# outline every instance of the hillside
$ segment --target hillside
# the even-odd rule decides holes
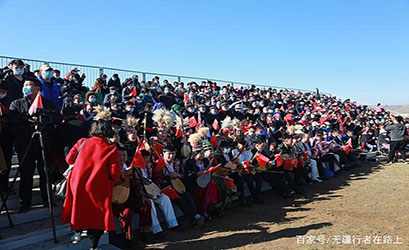
[[[405,115],[409,115],[409,105],[387,105],[389,106],[385,106],[385,109],[390,111],[395,114]]]

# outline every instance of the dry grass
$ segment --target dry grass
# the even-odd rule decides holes
[[[149,245],[148,249],[259,249],[409,249],[409,234],[408,230],[409,220],[409,165],[397,164],[389,166],[377,166],[373,164],[361,169],[357,169],[344,173],[339,177],[320,184],[315,184],[306,188],[308,193],[304,197],[293,200],[283,200],[277,197],[272,190],[264,194],[266,204],[260,205],[253,204],[247,208],[234,207],[233,211],[229,211],[221,218],[211,220],[201,231],[193,231],[186,225],[182,226],[182,232],[166,232],[165,242]],[[397,236],[401,237],[403,245],[377,244],[363,244],[334,244],[337,236],[342,237],[343,235],[358,236],[392,236],[395,242]],[[320,244],[316,240],[314,244],[297,244],[297,235],[311,236],[324,237],[327,242]]]

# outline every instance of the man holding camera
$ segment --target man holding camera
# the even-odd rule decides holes
[[[31,207],[33,179],[34,172],[36,167],[40,176],[40,188],[44,206],[48,206],[45,175],[40,142],[38,138],[31,141],[32,136],[35,131],[35,125],[42,128],[45,143],[45,146],[51,145],[50,139],[54,133],[54,125],[61,119],[60,115],[53,102],[46,99],[42,99],[43,112],[48,112],[47,118],[43,124],[39,116],[30,116],[28,112],[37,95],[41,90],[42,86],[41,82],[35,78],[29,78],[24,81],[22,92],[25,97],[15,100],[11,103],[8,115],[8,121],[13,128],[16,141],[16,149],[20,166],[20,183],[19,192],[21,204],[20,212],[27,212]],[[32,145],[29,148],[30,140]]]

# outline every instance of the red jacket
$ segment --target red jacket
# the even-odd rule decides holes
[[[96,229],[108,231],[115,230],[114,219],[111,206],[113,186],[120,176],[119,151],[115,146],[108,143],[107,139],[100,137],[93,137],[86,140],[82,146],[75,161],[75,157],[79,147],[85,139],[80,139],[70,151],[66,158],[67,164],[75,164],[67,180],[67,193],[63,208],[61,221],[71,223],[72,230],[87,229]]]

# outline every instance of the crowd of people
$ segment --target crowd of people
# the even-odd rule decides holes
[[[200,227],[212,218],[222,216],[224,211],[231,208],[233,200],[237,199],[240,206],[263,203],[262,182],[266,182],[285,200],[304,194],[308,183],[319,183],[350,169],[360,167],[359,154],[387,150],[389,164],[401,158],[405,161],[409,121],[401,117],[394,117],[379,104],[373,108],[317,92],[300,92],[252,86],[235,87],[229,84],[222,86],[210,81],[184,83],[163,81],[157,76],[150,81],[139,81],[137,75],[122,81],[116,73],[110,77],[102,73],[91,88],[84,86],[85,76],[75,67],[62,78],[60,71],[45,64],[31,73],[30,66],[16,58],[0,71],[0,145],[1,192],[11,192],[8,180],[13,152],[17,153],[20,165],[19,195],[21,200],[21,213],[31,210],[33,175],[36,167],[40,176],[40,185],[44,206],[50,206],[47,201],[44,165],[38,141],[31,142],[34,146],[27,149],[34,129],[32,120],[37,116],[50,116],[42,130],[46,141],[47,161],[51,167],[50,176],[54,183],[61,180],[63,171],[69,170],[62,220],[69,223],[74,231],[73,242],[81,241],[81,233],[86,229],[91,241],[91,248],[96,249],[102,232],[115,230],[114,216],[118,218],[122,234],[111,239],[122,244],[133,245],[136,239],[132,224],[134,213],[139,214],[139,240],[149,240],[161,237],[163,229],[157,215],[157,209],[162,210],[167,228],[179,227],[173,206],[177,205],[194,228]],[[41,96],[42,105],[35,113],[28,111]],[[250,192],[250,197],[245,196],[245,184]]]

